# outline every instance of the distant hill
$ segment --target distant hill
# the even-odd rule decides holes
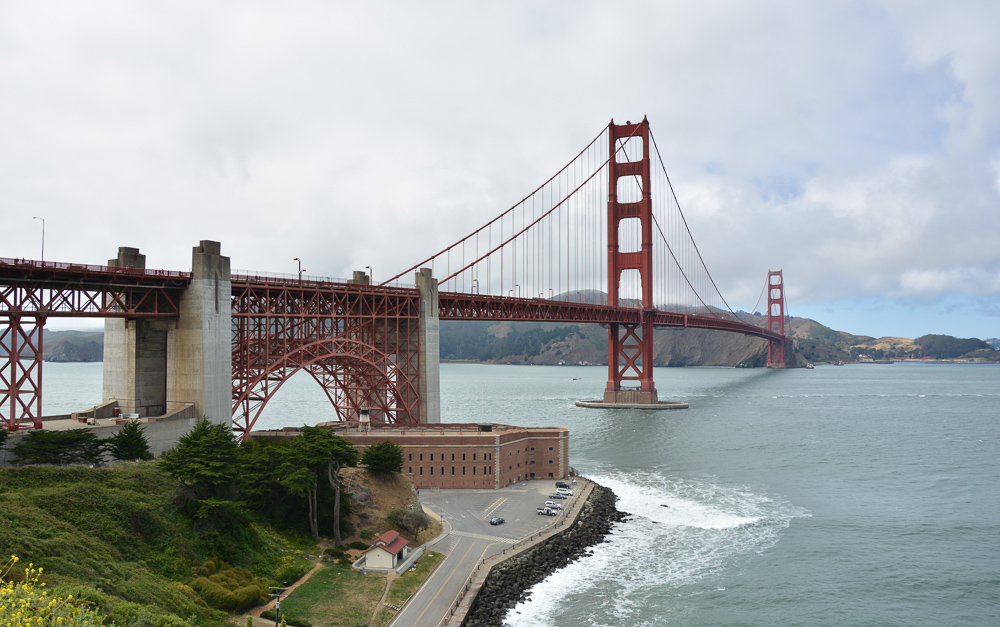
[[[98,362],[103,361],[103,332],[59,331],[45,331],[43,347],[43,360],[49,362]]]
[[[441,360],[498,363],[554,365],[562,364],[607,365],[607,330],[599,324],[477,321],[442,321],[440,336]],[[1000,339],[962,339],[944,335],[927,335],[914,339],[898,337],[873,338],[834,330],[810,319],[792,317],[787,323],[787,329],[796,349],[785,358],[791,364],[849,362],[864,358],[881,360],[905,357],[947,359],[975,357],[1000,362]],[[740,334],[698,329],[662,328],[654,336],[655,366],[734,366],[761,367],[767,363],[767,341]],[[103,332],[45,331],[44,361],[57,362],[98,362],[103,360]],[[604,304],[607,296],[597,290],[559,295],[558,299]],[[765,327],[766,317],[737,311],[742,319]]]

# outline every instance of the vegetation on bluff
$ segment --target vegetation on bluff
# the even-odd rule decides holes
[[[390,510],[411,505],[412,483],[388,471],[363,482],[358,453],[330,431],[305,427],[297,437],[247,441],[239,446],[228,426],[203,422],[183,437],[175,449],[156,462],[128,462],[108,468],[80,464],[79,451],[65,450],[49,464],[0,469],[0,554],[17,555],[45,569],[41,582],[56,595],[92,609],[105,623],[125,627],[220,627],[228,621],[227,612],[238,612],[267,601],[267,588],[299,579],[313,565],[306,554],[320,554],[310,535],[336,535],[337,523],[345,534],[353,535],[356,524],[382,531]],[[427,517],[398,519],[415,537],[429,526]],[[368,457],[373,469],[393,460],[391,450],[383,446]],[[337,490],[361,491],[364,486],[358,513],[347,496],[337,505]],[[369,540],[376,535],[372,529],[361,529],[358,535]],[[342,567],[354,559],[338,548]],[[357,540],[346,545],[355,551],[368,545]],[[384,486],[392,498],[374,491],[376,486]],[[26,463],[43,457],[41,453],[23,458]],[[349,480],[338,476],[352,470]]]

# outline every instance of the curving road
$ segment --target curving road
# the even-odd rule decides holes
[[[445,539],[431,549],[448,555],[390,623],[391,627],[435,626],[441,624],[475,568],[483,559],[510,549],[523,538],[541,530],[561,518],[537,515],[536,508],[541,506],[555,488],[555,480],[535,480],[499,490],[446,490],[435,492],[425,491],[419,496],[424,507],[442,515],[452,530]],[[498,516],[506,520],[504,525],[490,526],[489,519]],[[565,504],[571,501],[558,501]]]

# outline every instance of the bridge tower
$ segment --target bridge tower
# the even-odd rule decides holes
[[[774,271],[769,270],[767,282],[768,296],[768,330],[784,335],[785,305],[782,270]],[[767,365],[771,368],[785,368],[784,341],[769,340]]]
[[[620,307],[619,290],[622,273],[628,270],[637,271],[641,282],[641,322],[637,324],[609,324],[609,376],[604,396],[604,403],[618,403],[654,405],[658,402],[653,375],[653,284],[653,218],[652,214],[649,121],[644,117],[641,123],[617,125],[612,120],[609,126],[609,142],[607,230],[608,244],[608,305]],[[621,251],[619,244],[620,224],[627,220],[638,220],[641,228],[641,248],[637,251]],[[642,190],[639,201],[619,202],[619,181],[632,176]],[[642,158],[637,161],[620,161],[631,151],[619,150],[620,142],[640,141],[642,145]],[[623,382],[630,382],[628,387],[623,387]]]

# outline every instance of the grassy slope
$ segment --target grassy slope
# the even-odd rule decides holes
[[[106,469],[79,467],[30,467],[0,470],[0,555],[18,554],[24,562],[44,567],[48,581],[94,599],[109,614],[122,600],[143,605],[154,615],[172,615],[204,625],[222,625],[227,615],[208,607],[187,585],[193,578],[193,569],[209,558],[196,533],[171,504],[175,483],[153,463]],[[259,546],[247,555],[244,566],[269,583],[305,570],[308,560],[289,541],[264,528],[253,527]]]

